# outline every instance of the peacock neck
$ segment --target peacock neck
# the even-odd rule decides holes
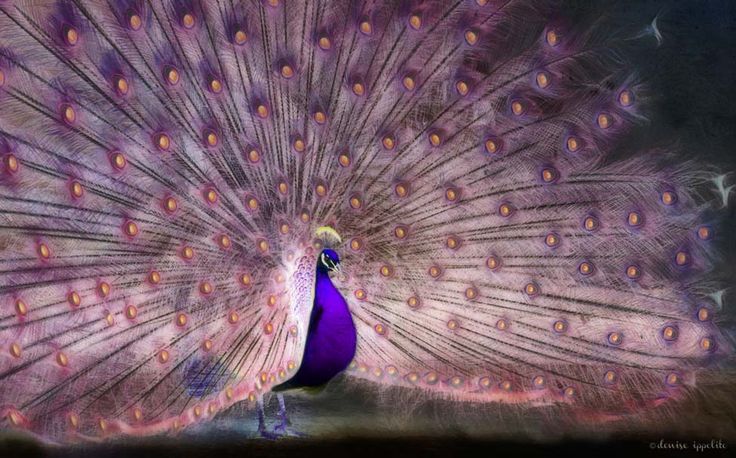
[[[333,284],[327,270],[322,269],[318,269],[316,278],[315,291],[318,295],[327,300],[320,300],[319,304],[323,309],[323,313],[327,313],[331,315],[340,316],[346,316],[350,317],[350,312],[345,301],[337,288]]]

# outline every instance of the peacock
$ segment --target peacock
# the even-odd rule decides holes
[[[620,418],[653,408],[696,391],[704,370],[731,353],[731,344],[716,324],[719,303],[712,280],[719,206],[728,204],[730,188],[724,175],[716,177],[657,148],[621,151],[628,134],[648,121],[649,88],[626,62],[626,49],[662,40],[656,21],[640,33],[571,21],[555,2],[516,0],[57,0],[1,0],[0,4],[0,425],[55,443],[174,433],[212,418],[239,402],[254,406],[263,436],[289,431],[284,396],[318,389],[339,374],[380,387],[404,387],[466,404],[511,403],[523,409],[564,404],[583,419]],[[272,392],[279,400],[281,422],[270,432],[263,409]],[[710,179],[720,183],[721,195],[710,193]]]

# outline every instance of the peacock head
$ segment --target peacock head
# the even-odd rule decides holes
[[[324,249],[320,254],[318,259],[317,270],[323,272],[337,271],[340,261],[339,255],[334,250],[330,249]]]

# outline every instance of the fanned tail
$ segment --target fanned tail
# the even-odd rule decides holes
[[[552,7],[521,1],[290,2],[75,0],[41,4],[21,1],[0,3],[0,250],[0,414],[4,426],[25,428],[53,440],[176,431],[244,399],[254,401],[299,368],[313,297],[317,227],[331,226],[340,234],[341,272],[332,279],[350,304],[358,330],[358,353],[349,373],[378,383],[416,387],[463,400],[542,404],[562,401],[605,418],[656,405],[694,386],[700,369],[731,350],[714,323],[714,308],[703,286],[714,258],[712,221],[702,216],[709,208],[695,164],[677,164],[663,151],[622,151],[620,139],[646,119],[646,87],[626,71],[625,48],[631,42],[623,32],[570,24]]]

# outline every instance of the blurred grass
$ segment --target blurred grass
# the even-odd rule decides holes
[[[420,400],[414,390],[400,389],[381,391],[339,379],[316,397],[286,397],[293,427],[308,437],[266,441],[258,436],[254,409],[246,403],[234,407],[210,421],[186,430],[178,436],[165,436],[143,439],[122,437],[105,443],[62,446],[45,446],[19,434],[0,436],[0,457],[85,457],[194,456],[221,457],[342,455],[359,456],[458,456],[464,454],[480,454],[487,457],[489,452],[518,455],[577,452],[603,453],[610,452],[643,455],[671,456],[672,450],[651,450],[651,442],[683,442],[721,440],[728,446],[736,447],[736,374],[730,373],[716,384],[705,386],[686,399],[669,404],[642,415],[604,423],[580,423],[573,420],[557,407],[527,408],[496,404],[484,405],[451,402],[446,400]],[[272,398],[266,411],[272,424],[276,414],[276,401]],[[726,456],[727,450],[707,450],[708,456]]]

